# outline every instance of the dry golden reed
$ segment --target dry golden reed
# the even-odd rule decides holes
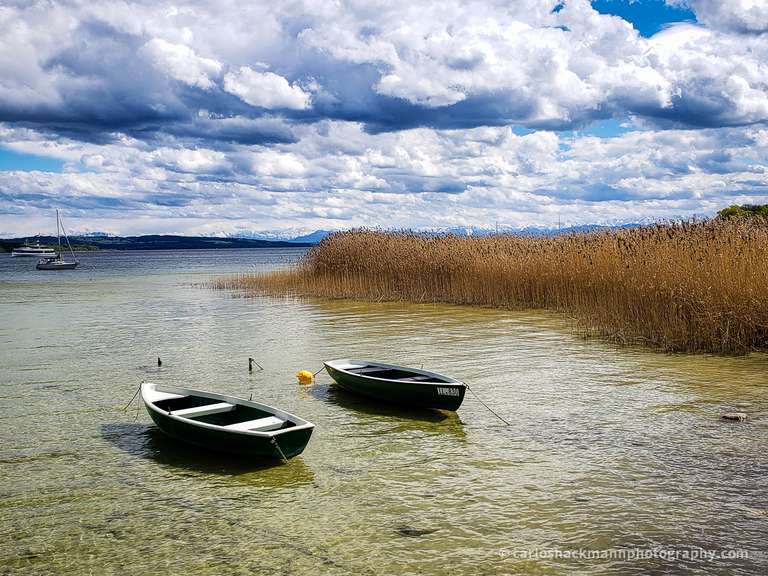
[[[309,251],[305,258],[291,270],[262,274],[247,274],[218,279],[213,285],[218,288],[239,289],[257,293],[376,300],[404,300],[416,302],[440,302],[520,309],[540,308],[560,311],[574,317],[586,333],[604,335],[624,343],[639,342],[669,351],[739,354],[768,349],[768,226],[763,218],[748,220],[688,222],[545,237],[503,235],[483,237],[438,236],[432,237],[404,232],[393,233],[361,230],[334,234]]]

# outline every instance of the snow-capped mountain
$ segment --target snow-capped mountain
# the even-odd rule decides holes
[[[298,228],[287,229],[267,231],[240,231],[222,234],[213,234],[216,236],[234,238],[240,238],[264,240],[275,241],[281,241],[301,243],[316,243],[320,241],[332,232],[327,230],[310,230]]]
[[[451,234],[463,236],[484,236],[496,234],[543,235],[561,234],[606,229],[630,228],[651,225],[659,221],[648,218],[630,222],[616,221],[608,221],[592,224],[551,226],[530,226],[514,227],[501,225],[497,227],[489,228],[478,226],[428,227],[412,230],[418,234]],[[299,228],[289,228],[277,230],[263,231],[242,230],[235,232],[214,234],[210,236],[304,243],[317,243],[336,230],[311,230]],[[671,218],[665,221],[681,220],[685,218]],[[377,227],[376,230],[386,230]]]

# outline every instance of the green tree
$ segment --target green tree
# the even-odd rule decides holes
[[[768,218],[768,204],[759,205],[745,204],[743,205],[733,205],[718,212],[718,217],[722,219],[726,219],[748,217],[757,217]]]

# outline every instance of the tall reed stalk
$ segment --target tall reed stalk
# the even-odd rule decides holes
[[[395,233],[360,230],[333,234],[315,247],[291,270],[262,274],[243,274],[215,280],[214,287],[257,293],[376,300],[400,300],[478,305],[517,309],[535,308],[556,310],[573,316],[587,333],[604,335],[624,343],[639,342],[668,351],[744,354],[754,350],[768,350],[768,223],[763,219],[752,220],[687,222],[631,229],[590,232],[550,237],[510,236],[469,237],[449,236],[429,237],[406,232]]]

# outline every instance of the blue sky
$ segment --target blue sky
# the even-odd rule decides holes
[[[53,208],[62,208],[74,230],[120,233],[285,234],[363,226],[437,228],[464,226],[512,227],[638,221],[709,213],[734,202],[768,202],[768,4],[754,0],[521,0],[425,3],[350,0],[337,3],[303,0],[289,5],[263,1],[237,5],[225,0],[33,1],[7,4],[0,31],[0,235],[32,234],[48,229]]]
[[[5,171],[38,171],[61,172],[63,164],[61,160],[54,158],[43,156],[39,156],[0,148],[0,170]]]
[[[593,0],[591,4],[600,13],[618,16],[629,22],[645,37],[649,37],[658,32],[667,25],[677,22],[696,22],[695,13],[686,5],[671,5],[662,0]]]

